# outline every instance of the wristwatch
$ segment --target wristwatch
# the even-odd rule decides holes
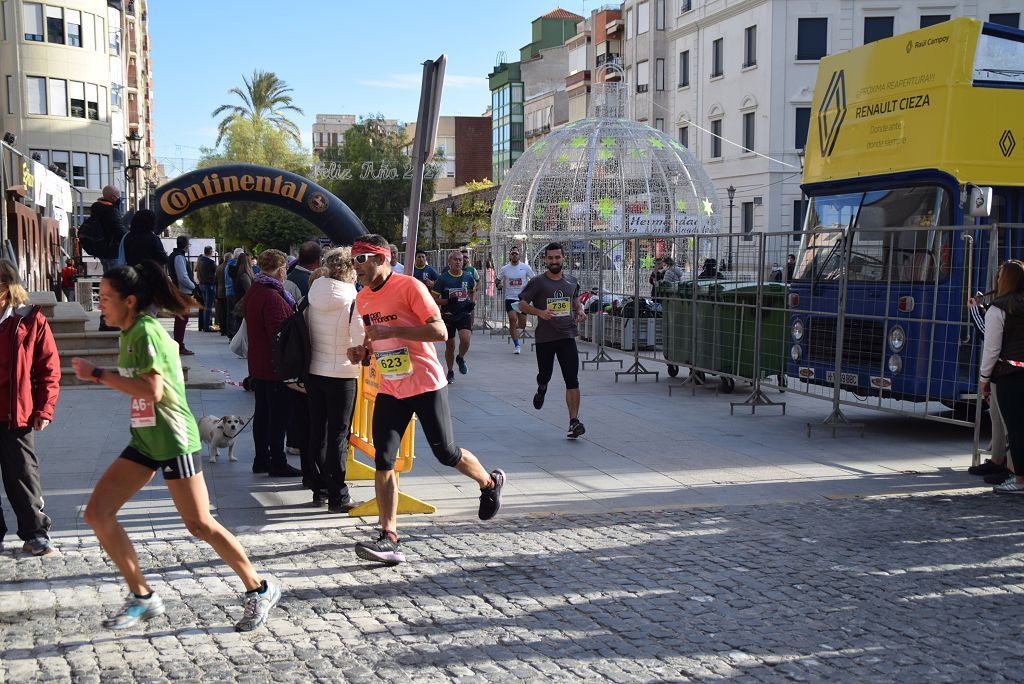
[[[101,378],[104,372],[104,368],[96,367],[91,370],[91,375],[96,383],[101,383]]]

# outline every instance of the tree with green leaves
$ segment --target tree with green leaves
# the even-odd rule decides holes
[[[191,235],[202,237],[222,237],[230,246],[259,244],[285,250],[311,236],[320,234],[319,230],[303,219],[283,209],[258,203],[236,202],[229,204],[219,204],[204,208],[186,217],[185,224]],[[203,148],[199,168],[223,164],[247,162],[282,169],[306,176],[313,160],[289,134],[268,121],[237,118],[228,124],[224,132],[222,146],[215,148]]]
[[[383,116],[373,115],[362,119],[345,133],[342,144],[328,149],[321,156],[321,162],[337,171],[332,178],[315,180],[346,203],[363,222],[369,232],[380,234],[396,244],[401,242],[403,213],[407,209],[412,186],[410,161],[402,149],[407,145],[403,131],[390,131],[382,124]],[[433,195],[434,179],[429,173],[423,184],[422,201],[426,202]]]
[[[303,110],[293,104],[290,87],[273,73],[261,70],[255,70],[251,78],[243,77],[244,90],[236,86],[228,90],[229,94],[237,95],[243,104],[223,104],[213,111],[212,116],[216,118],[226,111],[227,115],[218,123],[218,136],[214,146],[219,146],[232,124],[239,120],[246,120],[254,124],[267,123],[290,136],[298,144],[301,140],[298,126],[286,116],[288,112],[304,114]]]

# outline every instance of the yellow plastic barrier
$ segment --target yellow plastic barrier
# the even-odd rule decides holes
[[[369,366],[364,367],[358,380],[356,401],[349,438],[349,451],[346,464],[346,481],[374,480],[375,468],[355,459],[356,450],[365,454],[372,460],[375,456],[375,450],[372,439],[372,426],[376,395],[379,387],[378,371],[375,363],[371,361]],[[403,435],[395,465],[395,476],[397,481],[400,473],[407,473],[412,469],[414,458],[414,441],[415,417],[413,417]],[[431,513],[436,512],[436,507],[400,491],[398,495],[398,514]],[[349,511],[349,517],[373,516],[380,514],[375,497]]]

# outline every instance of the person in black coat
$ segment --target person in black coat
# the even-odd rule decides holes
[[[131,265],[139,264],[148,259],[155,261],[162,266],[166,266],[168,259],[161,240],[155,233],[156,217],[154,211],[143,209],[136,212],[132,218],[129,231],[124,241],[124,251],[126,264]]]

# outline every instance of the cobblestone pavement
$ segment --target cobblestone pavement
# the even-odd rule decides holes
[[[914,496],[645,512],[501,517],[489,524],[445,519],[407,521],[403,528],[410,562],[392,569],[360,563],[351,552],[352,537],[370,533],[367,527],[265,532],[241,537],[257,565],[284,585],[286,594],[267,629],[243,636],[230,629],[240,612],[235,578],[218,565],[212,551],[172,527],[165,539],[139,542],[140,559],[168,605],[168,615],[115,636],[99,627],[103,614],[120,604],[122,588],[93,538],[64,543],[64,557],[38,560],[9,550],[0,555],[0,681],[400,681],[676,681],[724,678],[739,681],[893,681],[948,682],[1022,680],[1019,652],[1023,620],[1014,596],[1024,594],[1023,501],[986,494],[935,494]]]

